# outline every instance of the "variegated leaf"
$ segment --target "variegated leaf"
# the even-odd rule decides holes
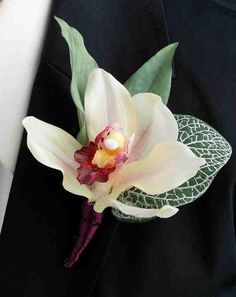
[[[203,121],[188,115],[175,115],[179,128],[179,138],[178,140],[187,145],[199,157],[205,158],[206,163],[194,177],[177,188],[159,195],[149,195],[136,188],[133,188],[128,191],[124,192],[119,196],[118,200],[129,205],[145,208],[160,208],[165,205],[168,204],[175,207],[178,207],[192,202],[201,196],[207,190],[217,173],[228,161],[231,155],[231,147],[229,144],[218,132]],[[128,216],[115,209],[112,209],[113,214],[117,219],[128,222],[140,222],[147,221],[147,219],[140,219],[130,216]]]

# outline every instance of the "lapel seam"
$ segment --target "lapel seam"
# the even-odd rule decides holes
[[[42,57],[42,61],[43,61],[48,64],[48,65],[52,67],[56,70],[62,74],[69,80],[71,80],[71,76],[60,68],[60,67],[55,64],[47,59],[48,58]]]
[[[154,13],[154,9],[153,4],[151,0],[145,0],[145,2],[148,14],[150,15],[150,18],[154,32],[156,41],[157,41],[157,47],[161,47],[161,44],[159,35],[160,31],[160,27],[159,27],[155,12]]]
[[[211,0],[211,2],[215,2],[217,4],[222,6],[235,12],[236,10],[236,4],[227,3],[227,1],[217,0]]]

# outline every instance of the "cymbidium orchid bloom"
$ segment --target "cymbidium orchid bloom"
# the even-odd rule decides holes
[[[169,205],[164,206],[160,209],[146,209],[125,205],[117,200],[120,193],[134,186],[149,194],[161,194],[177,187],[196,175],[205,160],[196,156],[186,145],[177,141],[178,133],[177,123],[172,113],[162,102],[160,97],[151,93],[141,93],[131,97],[126,88],[115,79],[112,75],[101,69],[97,68],[90,74],[87,84],[84,101],[85,119],[86,127],[89,140],[88,144],[84,147],[73,137],[61,129],[30,116],[23,119],[23,124],[28,133],[27,142],[29,149],[37,160],[47,166],[61,171],[63,175],[63,187],[68,191],[74,194],[87,197],[90,202],[94,202],[94,208],[95,212],[101,212],[107,207],[117,208],[124,213],[139,217],[169,217],[176,213],[178,209]]]

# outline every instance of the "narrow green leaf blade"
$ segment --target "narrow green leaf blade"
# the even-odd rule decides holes
[[[68,45],[70,54],[70,62],[72,71],[71,90],[72,97],[77,108],[83,113],[84,111],[83,103],[84,101],[84,95],[88,77],[92,70],[97,67],[97,64],[90,54],[88,52],[84,44],[83,36],[74,28],[70,26],[63,20],[55,16],[55,20],[56,20],[60,26],[62,34]]]
[[[82,146],[86,146],[88,142],[88,138],[86,128],[85,121],[84,123],[81,127],[79,132],[77,136],[77,140]]]
[[[118,200],[129,205],[147,208],[160,208],[163,206],[168,204],[175,207],[178,207],[192,202],[203,195],[210,185],[219,170],[226,164],[230,157],[232,152],[230,144],[213,128],[201,120],[189,115],[175,115],[179,128],[179,141],[186,144],[197,156],[205,158],[206,163],[194,177],[177,188],[159,195],[149,195],[136,188],[133,188],[121,194]],[[117,210],[113,209],[113,215],[120,220],[130,222],[141,222],[147,220],[139,219],[125,215]]]
[[[171,87],[172,71],[172,65],[174,54],[179,43],[172,43],[164,48],[158,52],[138,69],[126,82],[125,85],[131,94],[132,95],[139,93],[148,92],[152,92],[162,97],[163,103],[167,105]]]

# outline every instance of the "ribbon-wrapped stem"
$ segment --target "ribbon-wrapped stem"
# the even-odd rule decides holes
[[[70,256],[65,265],[66,268],[70,268],[78,261],[80,256],[83,251],[87,246],[94,236],[97,230],[101,225],[103,217],[103,213],[98,213],[94,211],[93,206],[91,203],[87,203],[87,201],[84,201],[82,207],[82,214],[79,227],[78,235],[76,240],[75,245]]]

